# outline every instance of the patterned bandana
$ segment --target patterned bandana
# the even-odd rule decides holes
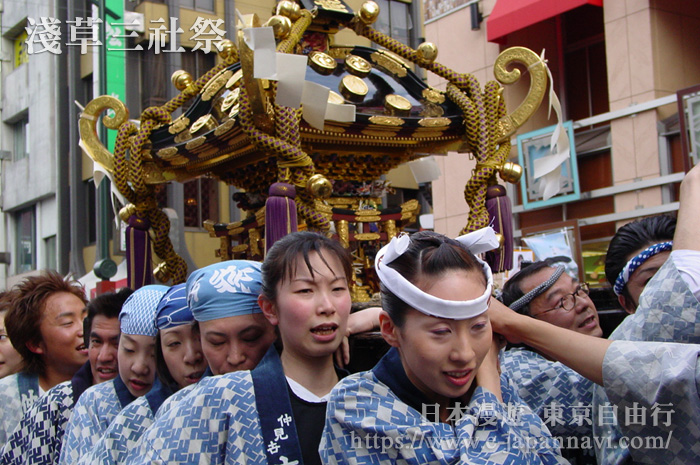
[[[489,266],[477,257],[487,279],[486,291],[478,298],[468,301],[454,301],[441,299],[424,292],[405,279],[400,273],[387,265],[402,255],[410,245],[410,237],[406,234],[394,238],[378,252],[375,258],[375,269],[380,280],[389,290],[413,308],[425,314],[437,317],[458,320],[472,318],[485,312],[488,308],[493,282],[492,274]],[[492,228],[488,227],[459,237],[456,240],[463,244],[475,255],[497,248],[499,243]]]
[[[262,312],[256,300],[261,293],[262,284],[261,263],[247,260],[232,260],[211,265],[195,271],[188,279],[186,284],[188,304],[196,320],[201,322],[233,316]]]
[[[155,324],[155,318],[159,302],[168,290],[168,286],[158,285],[147,285],[136,290],[132,295],[128,297],[123,306],[119,315],[120,325],[121,332],[130,335],[141,335],[154,337],[158,334]]]
[[[531,290],[513,303],[509,305],[509,308],[517,312],[523,307],[530,303],[534,299],[550,288],[560,277],[565,272],[565,265],[558,265],[552,275],[548,279]]]
[[[647,248],[631,259],[625,266],[619,274],[615,282],[613,289],[616,295],[621,295],[629,279],[636,269],[644,263],[648,259],[657,254],[671,249],[673,244],[672,240],[667,242],[657,243]]]
[[[155,324],[157,329],[161,330],[190,323],[194,321],[192,313],[187,304],[186,284],[182,283],[171,287],[165,295],[161,299],[158,305]]]

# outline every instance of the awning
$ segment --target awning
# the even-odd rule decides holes
[[[498,0],[487,20],[487,40],[491,42],[499,42],[502,38],[511,33],[556,16],[583,5],[589,4],[602,7],[604,0]]]

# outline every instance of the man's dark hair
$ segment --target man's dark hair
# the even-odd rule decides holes
[[[672,241],[676,227],[676,218],[668,215],[661,215],[637,220],[622,226],[617,232],[609,244],[605,262],[605,272],[607,281],[613,286],[618,276],[633,254],[652,245],[662,242]],[[623,292],[628,299],[630,297],[625,286]]]
[[[83,287],[80,283],[69,277],[64,277],[54,270],[46,270],[40,275],[27,277],[13,288],[12,295],[12,301],[5,320],[6,327],[9,338],[15,348],[22,356],[25,362],[24,371],[33,374],[43,375],[45,371],[45,365],[43,357],[29,349],[28,344],[39,344],[42,340],[40,326],[46,302],[51,296],[57,293],[70,293],[79,298],[82,302],[87,303]]]
[[[85,345],[89,346],[90,335],[93,321],[96,316],[101,315],[109,319],[118,318],[120,312],[123,305],[126,300],[134,291],[129,288],[123,288],[116,292],[109,292],[96,297],[87,304],[87,315],[83,322],[83,329]]]

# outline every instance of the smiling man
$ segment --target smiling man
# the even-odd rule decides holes
[[[0,380],[0,404],[3,408],[0,418],[0,444],[4,444],[21,419],[23,415],[44,392],[59,383],[70,380],[87,360],[87,348],[83,339],[83,323],[86,301],[82,286],[76,281],[63,277],[54,271],[46,271],[40,275],[27,278],[15,287],[11,304],[5,319],[8,334],[17,351],[22,355],[25,365],[21,372]]]
[[[521,398],[545,422],[554,437],[574,438],[572,442],[582,442],[584,437],[592,437],[592,427],[585,422],[577,420],[581,406],[590,407],[593,393],[593,383],[561,363],[550,360],[527,346],[510,348],[501,355],[501,366],[516,384]],[[550,259],[531,264],[509,279],[504,287],[501,299],[505,305],[518,312],[557,326],[595,337],[602,337],[597,310],[589,295],[588,285],[573,278],[564,271],[565,267]],[[575,463],[596,463],[591,450],[575,449],[568,450],[563,447],[562,454],[566,459],[575,459]]]
[[[107,293],[94,298],[87,306],[87,316],[84,321],[84,329],[85,341],[88,346],[88,362],[84,364],[71,380],[58,384],[37,400],[34,404],[24,415],[19,425],[10,436],[0,456],[0,463],[11,465],[26,463],[37,465],[55,464],[58,460],[66,427],[74,406],[81,394],[90,386],[115,378],[118,372],[117,361],[117,351],[120,333],[118,316],[123,304],[133,291],[126,288],[116,293]]]
[[[557,266],[550,260],[533,263],[512,277],[504,286],[503,299],[509,307],[518,312],[550,323],[554,325],[596,337],[601,337],[603,333],[600,327],[598,315],[595,305],[588,295],[589,291],[587,283],[580,283],[565,272],[563,265]]]

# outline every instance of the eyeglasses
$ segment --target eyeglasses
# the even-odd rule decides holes
[[[558,305],[552,308],[536,314],[539,315],[553,311],[559,310],[563,310],[567,312],[571,311],[575,307],[576,303],[576,297],[582,298],[588,296],[590,291],[589,284],[584,282],[577,286],[576,290],[572,294],[567,294],[561,298]]]

